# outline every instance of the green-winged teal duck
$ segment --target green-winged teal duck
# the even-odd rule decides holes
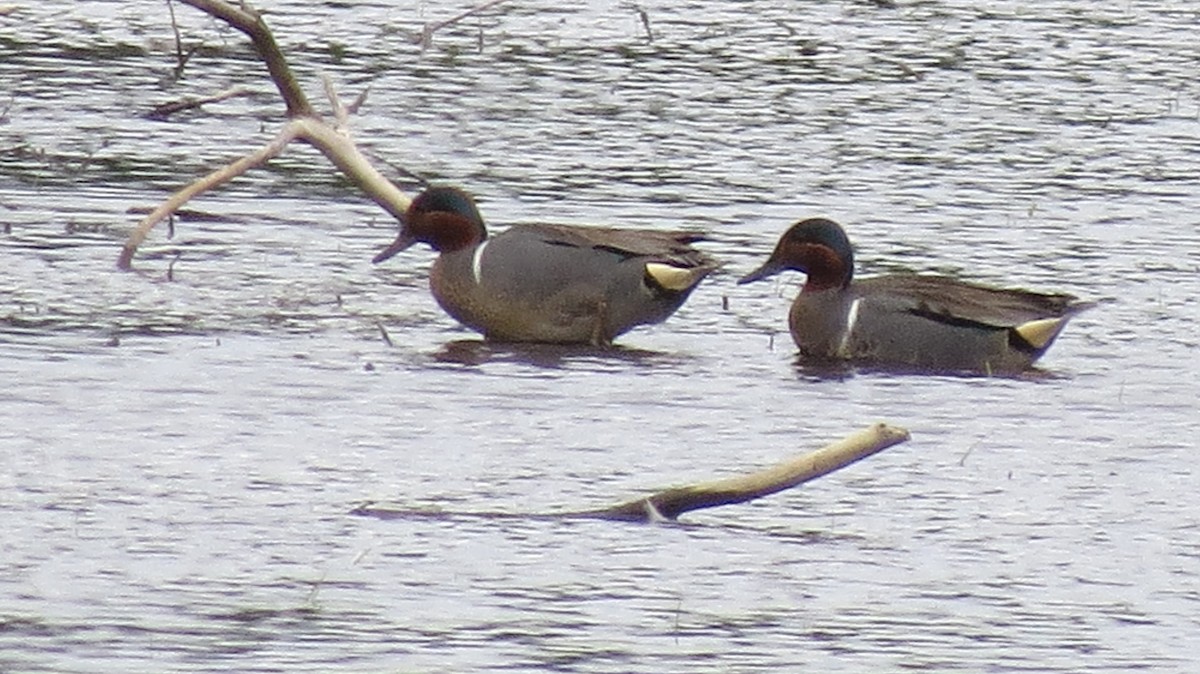
[[[491,237],[471,196],[456,187],[434,186],[419,194],[408,208],[397,240],[373,259],[379,263],[418,242],[428,243],[439,254],[430,271],[430,285],[435,299],[448,314],[491,340],[607,345],[634,326],[662,322],[680,307],[699,282],[717,266],[710,257],[688,245],[704,237],[693,233],[542,224],[519,224]]]
[[[1018,372],[1029,367],[1048,349],[1073,315],[1092,305],[1067,294],[1045,294],[1016,289],[986,287],[943,276],[892,274],[853,280],[853,251],[843,228],[829,219],[815,218],[800,221],[784,233],[766,263],[739,280],[739,284],[760,280],[789,269],[806,273],[806,283],[790,308],[789,329],[803,357],[837,359],[938,371]]]

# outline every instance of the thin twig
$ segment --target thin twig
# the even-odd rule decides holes
[[[647,36],[648,41],[653,42],[654,36],[652,31],[648,14],[645,10],[640,7],[635,5],[634,9],[638,13]]]
[[[377,321],[376,324],[380,332],[382,338],[385,344],[389,347],[394,347],[394,344],[385,326],[381,321]]]
[[[415,43],[420,44],[423,50],[428,48],[431,44],[432,37],[435,32],[458,22],[464,19],[507,1],[509,0],[490,0],[451,18],[440,22],[427,24],[422,31],[421,35],[414,40]]]
[[[189,98],[158,105],[145,115],[146,118],[161,121],[176,113],[201,107],[206,104],[220,102],[232,98],[252,95],[253,91],[240,87],[236,87],[209,97],[199,98]]]
[[[345,108],[349,114],[357,114],[362,105],[366,102],[370,90],[369,86],[356,96],[355,100],[345,106]]]
[[[182,73],[186,64],[186,60],[183,51],[181,34],[179,30],[172,0],[167,0],[167,6],[170,18],[171,25],[174,35],[177,60],[177,64],[173,71],[173,81],[178,81],[182,78]]]
[[[326,74],[322,74],[321,78],[325,94],[334,114],[335,121],[335,125],[345,133],[349,135],[349,109],[341,102],[331,77]]]
[[[184,70],[189,61],[199,50],[203,43],[199,43],[188,48],[187,53],[183,52],[182,39],[175,16],[172,0],[168,0],[168,8],[171,19],[171,25],[174,33],[176,50],[177,62],[176,66],[173,68],[172,81],[177,82],[182,79]]]

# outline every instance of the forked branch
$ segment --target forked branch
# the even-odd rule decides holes
[[[134,255],[155,225],[168,217],[189,200],[277,157],[293,140],[302,140],[316,147],[357,186],[385,210],[397,218],[401,217],[411,200],[376,169],[351,140],[344,127],[325,121],[312,108],[261,15],[244,3],[236,7],[221,0],[179,0],[224,21],[251,38],[286,104],[289,121],[271,142],[264,147],[201,178],[177,192],[147,215],[127,238],[118,260],[118,268],[131,270]],[[332,91],[332,85],[325,83],[338,120],[345,122],[345,110]]]

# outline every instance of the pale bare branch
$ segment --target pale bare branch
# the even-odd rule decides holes
[[[463,517],[548,519],[579,518],[642,522],[658,522],[673,521],[686,512],[723,505],[742,503],[786,490],[833,472],[909,439],[908,430],[881,422],[822,448],[754,473],[664,490],[649,496],[602,509],[556,513],[469,512],[403,508],[366,504],[355,509],[353,513],[386,519],[413,517]]]
[[[118,259],[118,268],[125,270],[131,269],[133,256],[155,225],[172,214],[191,199],[210,190],[222,185],[253,168],[263,165],[272,158],[279,155],[288,144],[297,137],[300,130],[296,123],[286,125],[272,142],[260,149],[197,180],[177,192],[147,215],[143,219],[129,236]]]
[[[287,105],[289,121],[268,145],[194,182],[173,195],[144,218],[127,239],[118,260],[118,268],[131,269],[133,256],[156,224],[169,216],[191,199],[265,163],[282,152],[293,140],[302,140],[315,146],[356,185],[392,216],[401,219],[411,200],[377,170],[354,144],[349,135],[349,114],[366,100],[362,94],[351,106],[344,106],[337,97],[332,82],[326,79],[325,88],[336,119],[336,127],[320,118],[309,104],[271,33],[257,12],[244,3],[237,7],[220,0],[179,0],[225,21],[251,37]]]
[[[665,490],[644,498],[638,499],[592,513],[596,518],[644,521],[659,519],[673,520],[683,513],[704,508],[745,502],[783,491],[828,474],[909,439],[908,430],[879,423],[825,447],[751,474]]]

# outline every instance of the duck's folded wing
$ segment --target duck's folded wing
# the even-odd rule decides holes
[[[637,230],[616,228],[546,224],[521,224],[509,229],[519,231],[526,235],[536,236],[548,244],[601,249],[626,257],[640,257],[694,267],[715,265],[713,259],[689,244],[707,239],[700,233],[681,231]]]
[[[949,324],[971,324],[1000,328],[1010,328],[1023,325],[1031,321],[1068,316],[1091,306],[1071,295],[1062,293],[1042,293],[1019,289],[988,287],[965,282],[951,277],[908,274],[895,274],[857,280],[855,286],[874,301],[886,302],[896,309]]]

